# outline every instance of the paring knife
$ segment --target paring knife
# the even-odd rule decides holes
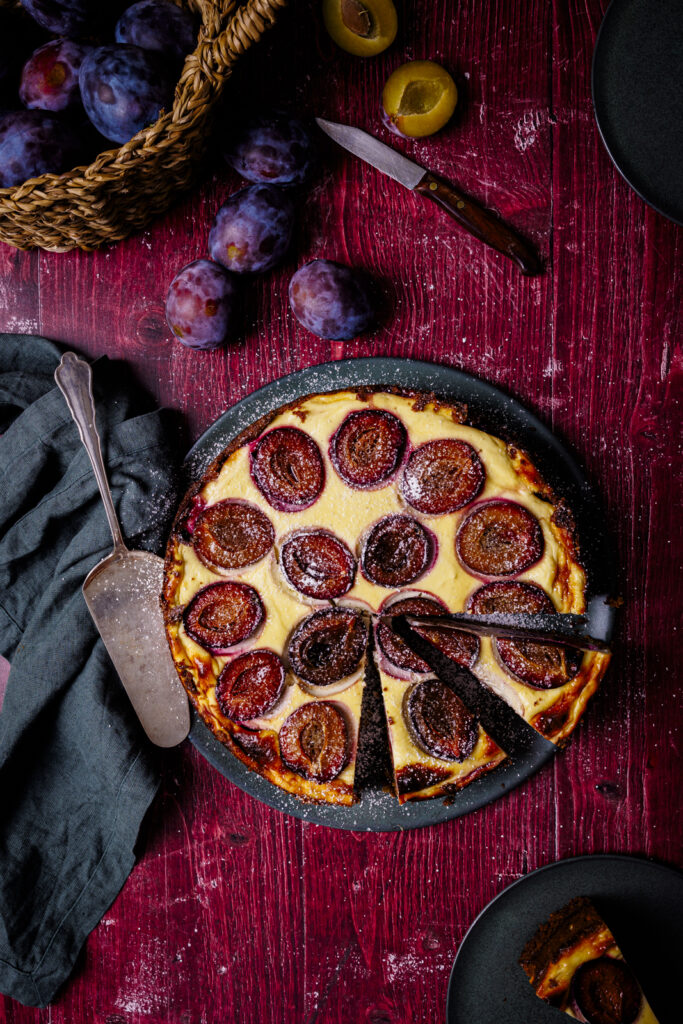
[[[378,617],[385,621],[391,621],[392,629],[399,620],[404,620],[411,628],[432,627],[456,629],[482,636],[504,637],[604,653],[611,649],[605,640],[588,635],[586,616],[562,613],[518,613],[514,614],[494,613],[483,615],[464,613],[448,613],[430,616],[392,615],[389,611]]]
[[[317,124],[328,136],[345,149],[408,188],[434,200],[452,216],[459,225],[475,237],[510,258],[525,275],[535,275],[543,269],[540,259],[531,245],[492,213],[462,193],[452,185],[362,130],[355,127],[336,123],[316,117]]]

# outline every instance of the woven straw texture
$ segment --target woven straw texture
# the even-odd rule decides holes
[[[173,108],[122,146],[100,153],[93,163],[60,175],[45,174],[13,188],[0,189],[0,240],[22,249],[41,248],[60,252],[75,248],[90,250],[122,239],[143,228],[168,208],[175,196],[193,182],[196,169],[206,151],[212,127],[212,115],[231,70],[242,54],[259,40],[288,0],[182,0],[182,5],[198,13],[202,22],[196,50],[187,58],[175,92]]]

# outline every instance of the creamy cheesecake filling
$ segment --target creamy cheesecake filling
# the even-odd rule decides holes
[[[235,450],[194,498],[207,507],[230,498],[256,505],[268,518],[276,535],[273,547],[257,563],[219,572],[202,563],[191,544],[176,537],[174,608],[183,609],[202,587],[229,579],[248,584],[258,592],[266,612],[258,631],[225,655],[212,655],[189,637],[181,620],[169,628],[173,650],[195,675],[210,714],[220,728],[224,722],[215,697],[215,683],[224,665],[239,653],[266,647],[287,659],[287,644],[296,625],[317,609],[334,603],[375,612],[393,595],[415,590],[438,598],[451,611],[464,611],[468,598],[489,579],[468,571],[456,555],[456,536],[463,519],[479,505],[493,499],[515,502],[535,516],[543,535],[543,557],[513,579],[533,583],[542,588],[559,611],[583,612],[585,577],[565,533],[553,518],[557,508],[545,495],[542,483],[524,457],[498,439],[458,421],[453,409],[383,392],[361,397],[349,391],[311,397],[278,414],[263,433],[290,426],[314,439],[322,457],[325,481],[318,499],[304,509],[281,512],[266,501],[249,471],[252,443]],[[475,500],[457,511],[441,515],[423,514],[405,503],[399,482],[407,459],[417,446],[436,439],[463,440],[473,448],[485,468],[485,481]],[[607,656],[587,655],[577,677],[560,688],[537,690],[512,677],[498,661],[492,641],[484,637],[472,671],[524,717],[554,739],[570,732],[606,666]],[[330,440],[350,413],[371,408],[389,411],[398,416],[406,430],[407,444],[400,468],[389,480],[369,490],[353,489],[340,478],[329,456]],[[354,585],[337,602],[314,600],[298,592],[284,576],[278,561],[284,540],[303,528],[328,530],[346,544],[358,563]],[[381,518],[394,515],[411,516],[434,537],[434,554],[424,574],[404,588],[383,587],[365,577],[360,570],[362,541]],[[473,753],[461,763],[445,762],[416,749],[400,710],[407,683],[380,668],[394,767],[397,772],[418,762],[443,774],[441,783],[425,787],[427,795],[466,779],[482,766],[493,767],[505,756],[482,730]],[[314,689],[288,669],[286,689],[272,713],[253,723],[276,734],[291,711],[317,698],[328,699],[343,708],[353,751],[357,742],[363,687],[364,661],[356,674],[339,684]],[[354,762],[352,756],[338,779],[353,785]],[[549,720],[566,697],[567,707],[557,719]]]

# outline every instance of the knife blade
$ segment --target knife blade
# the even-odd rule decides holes
[[[538,274],[543,268],[537,254],[531,245],[495,215],[467,196],[449,182],[439,177],[361,129],[315,117],[316,122],[321,129],[340,146],[407,188],[433,200],[450,214],[463,229],[512,260],[525,275]]]
[[[388,611],[379,616],[380,620],[387,622],[393,629],[400,618],[406,621],[410,627],[434,627],[455,629],[481,636],[501,637],[569,647],[580,650],[606,653],[611,649],[605,640],[589,635],[587,631],[587,620],[585,616],[563,613],[491,613],[483,616],[467,613],[447,613],[431,616],[393,615]]]

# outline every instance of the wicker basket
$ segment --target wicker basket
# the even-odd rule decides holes
[[[200,14],[202,25],[196,50],[187,58],[175,92],[173,108],[122,146],[100,153],[92,164],[60,175],[46,174],[12,188],[0,189],[0,240],[22,249],[41,248],[60,252],[75,248],[90,250],[122,239],[144,227],[168,208],[176,195],[190,185],[208,143],[212,125],[212,114],[234,64],[274,21],[286,0],[182,0],[183,5]]]

